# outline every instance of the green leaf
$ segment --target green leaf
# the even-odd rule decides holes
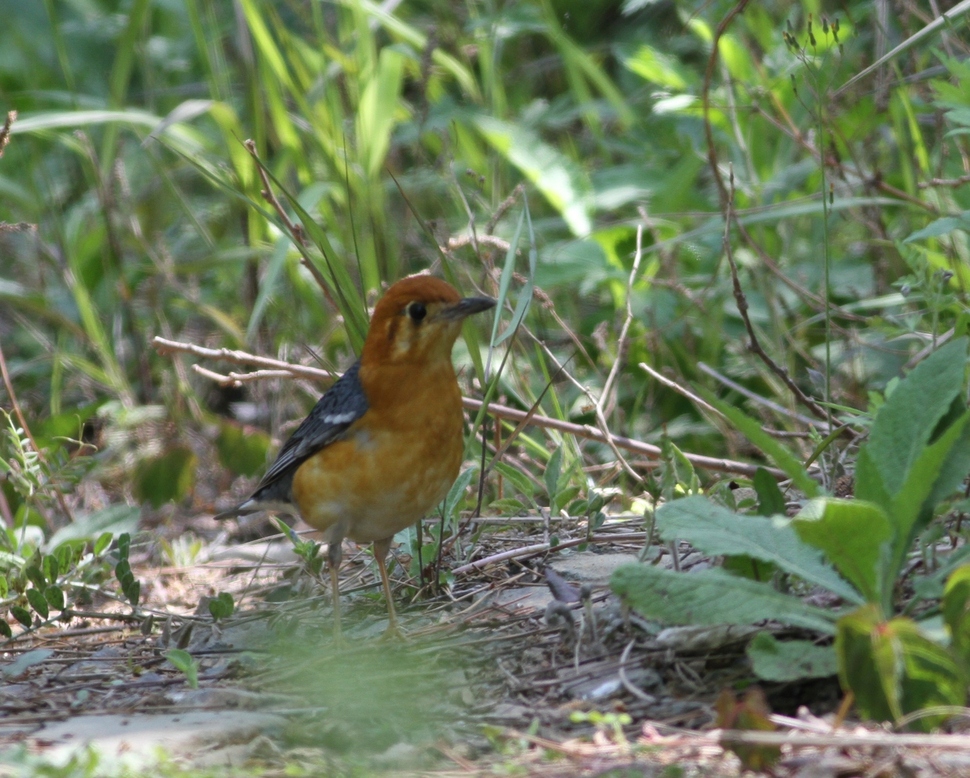
[[[656,526],[664,541],[685,540],[707,555],[743,555],[775,564],[782,569],[808,582],[820,585],[851,603],[861,603],[862,597],[831,568],[825,564],[819,552],[800,540],[790,521],[782,516],[772,519],[735,514],[701,496],[692,496],[663,504],[656,512]]]
[[[376,177],[383,167],[390,144],[391,135],[401,113],[395,109],[399,103],[404,71],[404,55],[392,47],[385,47],[379,52],[376,71],[370,74],[363,88],[357,108],[357,134],[358,154],[366,172],[371,177]]]
[[[589,235],[592,228],[587,202],[591,187],[582,168],[558,149],[548,144],[533,130],[523,125],[506,122],[492,116],[480,115],[474,121],[482,135],[492,146],[529,179],[559,213],[575,236],[582,237]]]
[[[0,618],[0,636],[8,639],[12,637],[12,631],[9,625],[5,619]]]
[[[114,535],[110,532],[103,532],[98,538],[93,547],[93,553],[95,556],[99,556],[106,550],[113,540]]]
[[[60,572],[60,565],[56,556],[50,555],[45,555],[43,562],[43,570],[46,580],[52,584],[56,583],[58,577]]]
[[[886,587],[892,586],[901,571],[916,535],[924,528],[931,517],[933,505],[928,504],[932,492],[940,493],[939,485],[949,493],[958,487],[966,474],[966,435],[970,414],[963,413],[958,422],[950,426],[939,439],[923,449],[911,466],[904,482],[892,501],[890,515],[894,526],[895,534],[890,565],[885,572],[887,577]],[[955,449],[957,467],[948,466]]]
[[[493,469],[509,481],[517,491],[531,501],[535,492],[535,485],[526,475],[514,467],[502,462],[498,462],[493,465]]]
[[[646,80],[667,88],[675,92],[683,92],[688,88],[687,77],[677,58],[645,44],[641,44],[634,55],[626,58],[623,63],[630,70]]]
[[[907,243],[928,238],[936,238],[957,230],[970,231],[970,211],[964,211],[959,217],[943,217],[935,220],[925,227],[910,234],[903,242]]]
[[[51,585],[44,590],[44,596],[50,606],[56,610],[63,611],[65,606],[65,599],[63,591],[59,586]]]
[[[931,707],[964,705],[966,685],[962,674],[954,659],[944,648],[925,637],[913,621],[902,616],[886,622],[882,620],[878,606],[870,603],[838,621],[835,647],[838,658],[840,680],[844,689],[853,691],[860,712],[864,717],[876,720],[897,722],[905,715]],[[919,718],[914,726],[928,731],[946,718],[946,713]]]
[[[165,653],[166,659],[177,669],[185,675],[188,685],[193,689],[198,688],[198,662],[186,651],[182,649],[172,649]]]
[[[45,620],[49,618],[49,605],[44,595],[42,590],[35,588],[30,588],[25,593],[28,601],[32,608]]]
[[[563,448],[561,443],[551,455],[544,473],[544,483],[551,508],[556,500],[557,492],[557,488],[561,472],[563,453]]]
[[[231,594],[223,592],[208,601],[208,610],[215,620],[227,618],[233,614],[234,610],[234,600]]]
[[[835,613],[806,604],[796,597],[776,591],[770,585],[737,577],[718,569],[709,569],[691,573],[680,573],[643,564],[622,565],[611,576],[611,587],[624,601],[646,617],[676,625],[749,624],[769,619],[830,634],[834,632]]]
[[[807,678],[819,678],[833,676],[838,672],[837,658],[833,646],[819,646],[809,641],[801,640],[778,641],[769,632],[759,632],[748,645],[746,652],[756,675],[763,680],[777,682],[795,681]]]
[[[936,426],[951,410],[962,392],[967,352],[967,338],[961,337],[947,343],[916,366],[898,385],[879,410],[871,428],[869,438],[863,446],[880,478],[883,489],[892,497],[899,493],[909,476],[913,465],[934,436],[940,434]],[[860,493],[860,487],[866,484],[856,484],[856,498],[876,501],[867,493]]]
[[[35,565],[31,565],[26,568],[25,573],[28,579],[36,588],[43,589],[46,585],[46,579],[40,568]]]
[[[891,655],[887,657],[885,650],[876,652],[874,636],[883,623],[878,604],[869,604],[838,620],[835,647],[839,668],[840,681],[843,689],[852,691],[855,695],[857,705],[864,716],[878,721],[897,720],[903,715],[895,677],[895,661]]]
[[[28,610],[20,606],[15,605],[10,607],[10,612],[18,622],[26,628],[30,628],[32,624],[32,618]]]
[[[886,513],[877,505],[859,500],[844,500],[833,498],[822,498],[810,502],[795,518],[792,523],[795,531],[803,541],[822,551],[846,580],[852,583],[868,602],[882,603],[881,581],[883,546],[894,534]]]
[[[758,496],[758,512],[760,516],[786,515],[786,501],[778,485],[777,479],[771,475],[764,467],[758,467],[753,480],[753,486]]]
[[[970,668],[970,565],[964,565],[954,570],[947,580],[941,604],[942,615],[950,633],[953,650],[967,668]]]
[[[506,497],[494,500],[489,503],[490,510],[498,512],[505,515],[514,515],[525,511],[529,508],[525,503],[515,498]]]
[[[148,501],[155,509],[170,501],[177,502],[187,497],[194,488],[197,458],[192,450],[184,446],[176,446],[157,457],[141,461],[136,469],[134,477],[134,492],[137,499],[143,502]]]
[[[270,443],[269,435],[253,428],[243,427],[227,421],[220,424],[220,430],[215,442],[221,464],[234,473],[250,477],[254,476],[265,467]]]
[[[472,479],[478,472],[478,467],[468,467],[460,473],[454,484],[451,486],[443,504],[443,516],[450,517],[456,516],[461,505],[465,493]]]

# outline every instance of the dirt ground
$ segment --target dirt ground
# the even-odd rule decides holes
[[[400,561],[392,570],[405,642],[381,640],[387,617],[370,555],[348,543],[341,573],[343,640],[335,643],[329,592],[301,568],[287,538],[245,540],[200,518],[188,533],[169,533],[180,566],[163,566],[158,544],[146,543],[132,549],[132,566],[143,587],[139,612],[105,599],[61,625],[15,639],[0,649],[0,777],[10,759],[64,759],[90,741],[121,764],[143,764],[160,744],[177,762],[198,767],[249,766],[274,774],[293,764],[328,764],[336,774],[353,769],[396,774],[469,775],[511,771],[523,775],[741,775],[745,764],[789,776],[970,775],[970,738],[956,729],[942,736],[901,735],[836,720],[842,697],[836,679],[763,688],[771,714],[767,730],[740,733],[717,728],[716,698],[725,689],[742,690],[751,676],[743,650],[751,629],[665,629],[624,611],[606,585],[615,566],[636,561],[645,543],[639,517],[614,517],[587,542],[583,531],[528,517],[487,528],[468,557],[465,548],[452,548],[442,561],[454,580],[442,591],[417,590]],[[214,621],[207,602],[222,591],[232,594],[237,608],[230,617]],[[179,670],[165,656],[174,647],[189,652],[194,667]],[[709,564],[688,550],[682,566]],[[207,540],[192,553],[192,536]]]

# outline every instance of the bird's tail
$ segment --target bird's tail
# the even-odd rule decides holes
[[[249,499],[234,507],[213,515],[213,519],[219,521],[251,514],[262,509],[260,506],[256,505],[252,499]]]
[[[292,515],[298,515],[296,507],[289,502],[274,500],[262,500],[255,496],[234,507],[214,515],[213,519],[219,521],[231,518],[240,517],[263,511],[272,511]]]

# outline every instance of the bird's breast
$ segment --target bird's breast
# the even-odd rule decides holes
[[[293,478],[293,498],[306,522],[320,530],[329,530],[363,543],[390,537],[429,513],[443,500],[459,472],[464,446],[460,392],[455,384],[453,392],[440,392],[433,398],[422,399],[416,395],[388,410],[372,405],[365,416],[351,427],[345,436],[315,454],[300,466]]]

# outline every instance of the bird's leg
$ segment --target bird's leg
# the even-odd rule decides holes
[[[374,556],[378,564],[388,610],[389,624],[382,638],[403,637],[399,630],[386,564],[386,557],[392,541],[392,537],[373,542]]]
[[[334,619],[334,638],[339,641],[341,638],[341,614],[339,596],[339,581],[338,574],[342,556],[342,538],[333,538],[328,545],[328,564],[331,583],[331,589]]]

